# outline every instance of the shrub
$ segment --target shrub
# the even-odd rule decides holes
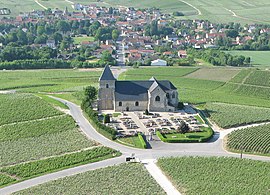
[[[109,123],[110,123],[110,117],[107,113],[104,117],[104,124]]]
[[[144,149],[145,148],[146,150],[147,146],[147,145],[141,133],[140,134],[139,132],[138,137]]]

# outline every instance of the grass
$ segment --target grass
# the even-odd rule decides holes
[[[91,163],[121,155],[120,154],[120,153],[112,149],[105,147],[97,147],[95,148],[78,152],[49,158],[41,160],[10,166],[0,169],[0,172],[10,175],[14,175],[22,180],[30,178],[39,175],[60,170],[65,168],[72,167],[84,164]]]
[[[92,195],[97,194],[161,194],[166,194],[163,190],[150,175],[144,167],[141,164],[132,163],[128,164],[123,164],[111,167],[104,168],[95,170],[56,180],[37,186],[21,191],[14,193],[22,195],[25,194],[39,194],[43,193],[50,194],[89,194],[90,191]]]
[[[13,178],[4,174],[0,173],[0,186],[2,186],[15,181],[17,180]]]
[[[138,136],[134,136],[130,137],[118,138],[119,139],[115,140],[122,144],[133,147],[138,148],[144,149],[144,147],[143,147],[141,142]]]
[[[213,131],[209,126],[208,128],[204,127],[201,129],[204,131],[200,132],[192,132],[183,134],[179,133],[160,133],[158,130],[157,135],[162,141],[172,143],[180,143],[200,142],[205,142],[209,140],[213,135]]]
[[[89,42],[94,41],[94,37],[90,37],[92,36],[88,37],[74,37],[73,36],[74,44],[78,45],[81,44],[82,41],[91,41]]]
[[[57,107],[64,109],[68,109],[68,106],[59,101],[52,98],[47,95],[43,94],[34,94],[37,96],[49,103],[54,106]]]
[[[201,68],[196,71],[192,73],[187,75],[186,78],[190,78],[206,80],[210,80],[217,81],[226,82],[230,80],[237,74],[240,72],[240,69],[236,69],[220,68]]]
[[[212,157],[182,157],[174,158],[170,158],[163,158],[158,160],[158,164],[166,175],[170,178],[175,186],[181,193],[189,195],[206,194],[212,195],[221,194],[244,194],[248,195],[259,194],[266,194],[269,192],[269,188],[270,174],[269,176],[270,162],[265,162],[238,158]]]
[[[233,132],[228,135],[227,136],[225,144],[226,144],[226,149],[233,152],[241,152],[258,155],[266,155],[270,156],[270,146],[269,142],[270,138],[270,126],[269,124],[267,125],[260,126],[248,128],[238,130]]]
[[[246,57],[251,57],[251,65],[260,68],[268,68],[270,65],[269,60],[270,62],[270,51],[229,51],[227,52],[233,55],[242,55]]]
[[[210,119],[212,120],[218,125],[223,128],[228,128],[237,126],[244,125],[261,122],[270,121],[270,109],[268,108],[263,108],[251,106],[236,105],[232,104],[216,103],[207,103],[206,106],[207,113],[210,115]]]

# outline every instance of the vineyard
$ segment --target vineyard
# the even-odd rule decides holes
[[[249,84],[253,85],[264,86],[270,87],[270,71],[253,71],[247,79],[246,78],[245,84]]]
[[[27,194],[89,194],[90,191],[92,195],[101,194],[166,194],[163,190],[149,174],[145,168],[140,164],[121,164],[121,165],[99,169],[76,175],[53,181],[34,187],[15,193],[20,195]]]
[[[98,147],[91,149],[74,153],[68,154],[61,156],[54,157],[42,160],[25,163],[7,167],[0,169],[0,173],[4,173],[10,175],[16,176],[17,178],[24,179],[49,172],[73,166],[77,166],[83,164],[90,163],[111,158],[115,156],[119,156],[121,154],[120,153],[112,149],[105,147]]]
[[[38,119],[55,116],[63,114],[63,113],[55,109],[46,102],[35,96],[27,94],[10,94],[8,95],[0,95],[0,116],[1,120],[0,121],[0,125],[12,123]]]
[[[78,91],[82,90],[82,88],[91,84],[97,84],[99,77],[102,71],[98,69],[92,69],[91,71],[69,70],[42,70],[20,71],[0,71],[0,90],[4,90],[15,89],[18,91],[29,92],[69,92]]]
[[[263,125],[265,126],[260,126],[256,127],[241,129],[233,132],[228,135],[226,141],[226,148],[231,151],[238,152],[244,152],[257,154],[270,155],[270,141],[269,143],[270,137],[270,125]]]
[[[16,180],[10,177],[0,173],[0,186],[10,183],[14,181]]]
[[[210,103],[206,104],[206,109],[209,115],[210,115],[210,119],[214,121],[217,125],[223,128],[227,128],[254,123],[261,122],[270,121],[270,109],[268,108],[263,108],[250,106],[236,105],[232,104],[216,103]]]
[[[237,158],[213,157],[179,157],[177,158],[163,158],[158,160],[158,164],[168,177],[171,178],[178,190],[182,193],[189,195],[206,194],[210,195],[223,194],[243,194],[247,195],[260,194],[267,194],[269,191],[269,186],[270,176],[269,172],[270,168],[270,163],[266,162]]]

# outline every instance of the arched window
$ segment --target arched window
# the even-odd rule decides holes
[[[135,102],[135,106],[139,106],[139,102]]]
[[[166,97],[169,98],[170,98],[170,97],[169,93],[166,93]]]
[[[106,88],[109,88],[109,84],[106,84]]]
[[[122,102],[119,102],[119,106],[122,106]]]
[[[160,101],[160,96],[156,96],[155,101]]]
[[[175,93],[173,91],[172,98],[175,98]]]

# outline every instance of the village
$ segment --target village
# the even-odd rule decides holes
[[[191,65],[195,63],[194,58],[189,55],[188,49],[192,48],[196,50],[205,49],[226,49],[230,48],[239,49],[256,49],[253,42],[257,42],[258,36],[267,36],[270,32],[270,28],[259,25],[245,25],[243,27],[236,23],[222,24],[215,24],[208,21],[200,20],[188,20],[178,19],[176,15],[180,13],[168,14],[164,14],[158,9],[153,8],[141,9],[122,7],[115,8],[111,7],[100,7],[94,4],[90,5],[74,4],[72,12],[68,7],[64,10],[56,9],[50,9],[42,11],[38,10],[34,10],[29,13],[22,13],[14,18],[3,17],[0,21],[0,25],[11,25],[8,29],[0,28],[0,48],[4,49],[9,44],[10,34],[13,34],[13,41],[21,39],[18,34],[14,39],[14,33],[19,31],[26,36],[34,35],[35,39],[26,41],[24,43],[18,42],[18,46],[28,45],[32,48],[37,48],[48,47],[57,51],[53,58],[65,60],[73,60],[91,63],[98,67],[97,63],[102,57],[102,52],[106,51],[111,54],[111,58],[103,61],[102,65],[109,63],[113,65],[155,65],[159,66],[174,65]],[[30,24],[44,27],[44,33],[48,34],[50,24],[58,24],[63,20],[67,25],[61,30],[51,30],[51,36],[43,36],[43,33],[37,33],[32,30]],[[97,35],[100,28],[102,28],[102,33],[106,32],[106,36],[101,36]],[[3,58],[1,61],[12,61]],[[247,65],[250,60],[246,59]],[[243,62],[237,64],[243,65]]]

